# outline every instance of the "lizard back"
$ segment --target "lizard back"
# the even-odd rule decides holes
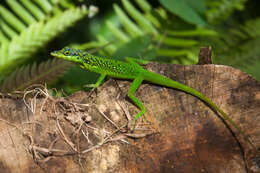
[[[95,72],[102,73],[104,73],[112,77],[117,77],[130,78],[130,79],[134,78],[139,75],[143,68],[137,64],[131,63],[126,62],[103,57],[99,57],[86,53],[82,56],[82,60],[85,68]]]
[[[133,79],[135,78],[144,70],[140,65],[133,63],[110,59],[105,57],[100,57],[92,55],[87,52],[72,48],[66,47],[61,50],[52,52],[51,54],[56,57],[64,59],[75,63],[79,65],[83,68],[97,73],[105,74],[112,77],[122,78]]]

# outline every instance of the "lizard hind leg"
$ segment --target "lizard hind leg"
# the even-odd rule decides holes
[[[128,91],[128,96],[133,102],[140,110],[140,112],[136,115],[135,119],[138,120],[146,111],[146,110],[142,102],[136,97],[134,95],[136,91],[141,84],[143,80],[143,77],[141,76],[139,77],[138,77],[135,79],[134,80],[130,87]]]

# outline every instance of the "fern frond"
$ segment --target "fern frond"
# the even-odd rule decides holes
[[[125,43],[129,41],[130,39],[128,35],[126,34],[112,23],[113,22],[107,21],[106,24],[115,37],[120,40],[120,41]]]
[[[5,43],[9,41],[7,37],[5,36],[1,30],[0,31],[0,46],[1,44],[1,43]]]
[[[49,13],[53,8],[53,7],[49,1],[45,0],[35,0],[36,3],[47,13]]]
[[[207,0],[206,2],[209,9],[206,13],[207,18],[210,23],[217,23],[223,21],[229,17],[232,13],[233,11],[238,10],[243,10],[244,7],[247,0]]]
[[[132,36],[135,37],[139,36],[144,35],[143,31],[132,21],[128,17],[125,13],[118,5],[114,4],[114,9],[119,18],[127,32]]]
[[[156,35],[158,32],[149,20],[148,20],[143,16],[141,12],[139,12],[128,0],[124,0],[122,1],[126,10],[133,18],[139,25],[144,31],[146,31],[147,34],[151,34]]]
[[[216,53],[217,57],[215,60],[218,63],[223,64],[230,65],[234,67],[239,68],[244,71],[249,73],[256,77],[259,77],[256,79],[260,80],[259,75],[259,74],[254,72],[259,71],[260,51],[259,47],[260,43],[260,18],[258,18],[254,20],[247,21],[245,25],[243,26],[238,27],[225,34],[221,34],[221,38],[225,41],[220,42],[219,48],[218,48]]]
[[[158,19],[154,16],[153,15],[151,12],[152,11],[152,7],[147,1],[143,0],[135,0],[138,5],[140,8],[141,9],[144,11],[144,15],[146,19],[150,21],[155,27],[160,28],[161,28],[161,25]]]
[[[6,2],[8,3],[11,8],[17,15],[18,16],[25,22],[29,25],[30,24],[36,22],[36,19],[22,6],[15,0],[7,0]]]
[[[0,12],[2,20],[4,20],[12,27],[17,31],[20,32],[26,28],[25,24],[21,21],[13,14],[8,10],[1,5],[0,6]],[[2,22],[1,23],[2,25]]]
[[[105,55],[109,56],[113,56],[120,49],[125,49],[125,45],[134,45],[132,44],[127,44],[130,43],[137,38],[141,38],[149,34],[153,41],[147,46],[156,50],[157,51],[153,51],[157,56],[161,56],[166,57],[171,60],[167,60],[168,62],[175,59],[181,58],[185,59],[191,63],[195,62],[194,60],[197,56],[193,48],[199,45],[197,38],[203,36],[208,36],[217,35],[217,33],[211,30],[202,28],[186,29],[185,31],[183,28],[179,29],[175,29],[169,24],[165,26],[165,21],[168,17],[166,12],[163,8],[153,9],[147,0],[136,0],[138,8],[134,5],[132,1],[126,0],[121,0],[123,7],[121,7],[114,3],[114,10],[120,22],[121,22],[122,28],[114,25],[112,21],[107,21],[106,24],[110,30],[114,38],[109,40],[116,41],[111,43],[111,45],[106,47],[105,50]],[[105,44],[110,41],[98,34],[97,41],[101,46]],[[143,52],[136,52],[135,56],[144,55]],[[99,53],[104,54],[100,49]],[[135,51],[140,51],[139,49],[135,49]],[[143,44],[140,41],[139,44]],[[195,56],[192,59],[191,56]],[[127,54],[124,56],[128,56]]]
[[[66,72],[69,68],[73,66],[70,62],[54,58],[56,59],[51,59],[45,62],[43,62],[38,65],[34,64],[21,67],[15,71],[8,77],[4,80],[0,86],[1,90],[1,92],[5,92],[20,91],[28,87],[33,84],[39,84],[50,83],[57,79],[60,76]]]
[[[260,36],[260,18],[255,18],[257,19],[247,21],[244,28],[241,28],[249,35],[253,38],[258,37]]]
[[[34,17],[38,20],[40,20],[44,19],[45,15],[45,13],[40,10],[39,7],[33,4],[32,1],[28,0],[24,0],[20,2],[29,10],[27,11],[30,11]]]
[[[108,45],[103,49],[105,50],[110,54],[111,54],[117,49],[115,45],[111,44],[109,45],[108,46],[109,42],[106,38],[101,35],[97,35],[97,38],[101,46],[102,45]]]
[[[21,33],[13,38],[9,43],[5,43],[1,44],[0,51],[0,75],[6,74],[5,75],[12,71],[15,67],[23,62],[30,57],[53,38],[66,29],[71,26],[77,21],[83,17],[87,14],[87,9],[84,7],[81,8],[69,9],[62,13],[53,17],[52,17],[45,21],[41,21],[32,23],[28,28],[22,29]]]

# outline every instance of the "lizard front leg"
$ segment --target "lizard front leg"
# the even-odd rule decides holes
[[[106,75],[107,74],[101,74],[98,79],[96,83],[94,84],[89,84],[85,85],[85,87],[94,88],[98,88],[101,84],[104,79],[105,79]]]

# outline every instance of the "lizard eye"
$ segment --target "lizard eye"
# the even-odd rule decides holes
[[[65,51],[64,53],[65,55],[69,55],[71,53],[69,51]]]

